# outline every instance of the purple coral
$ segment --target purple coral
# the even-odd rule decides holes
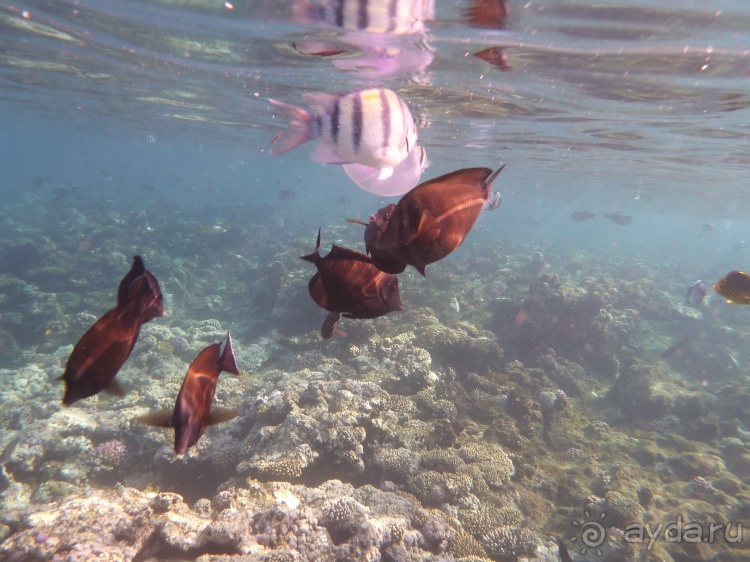
[[[121,464],[127,456],[128,452],[127,445],[122,441],[118,440],[109,440],[98,445],[94,448],[91,454],[91,460],[97,470],[111,470]]]

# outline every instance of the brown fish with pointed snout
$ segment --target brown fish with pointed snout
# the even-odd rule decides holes
[[[496,208],[500,201],[499,193],[492,194],[492,183],[504,166],[493,172],[488,168],[472,168],[459,170],[422,183],[404,195],[397,204],[389,204],[370,217],[370,221],[366,226],[364,238],[367,252],[371,256],[373,264],[384,272],[395,274],[403,272],[407,265],[412,265],[424,276],[426,265],[439,261],[460,246],[474,225],[483,207]]]
[[[189,368],[177,397],[174,410],[157,412],[136,418],[147,425],[163,427],[175,427],[175,453],[182,454],[199,440],[205,431],[206,427],[230,420],[238,415],[238,411],[227,409],[211,409],[218,379],[221,372],[226,371],[238,376],[239,372],[233,351],[231,337],[229,333],[225,342],[211,345],[203,349],[192,362]]]
[[[323,258],[319,253],[321,234],[319,230],[314,253],[300,257],[315,264],[318,270],[307,285],[311,296],[318,305],[331,312],[326,319],[321,332],[325,340],[334,334],[340,316],[356,319],[370,319],[385,315],[390,312],[403,310],[396,276],[384,272],[373,265],[369,257],[359,252],[333,245],[331,251]]]
[[[142,325],[156,317],[165,315],[162,300],[162,294],[156,277],[146,269],[141,256],[135,256],[131,269],[119,284],[117,298],[117,306],[106,313],[86,332],[76,344],[67,362],[65,372],[60,378],[67,384],[62,403],[67,406],[80,399],[92,396],[103,390],[122,397],[123,392],[115,377],[131,353],[138,337]]]

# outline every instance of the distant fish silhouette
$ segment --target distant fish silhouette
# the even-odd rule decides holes
[[[225,342],[211,345],[203,349],[192,362],[184,379],[176,400],[174,411],[162,411],[140,417],[136,419],[148,425],[163,427],[173,427],[175,431],[175,442],[174,449],[177,454],[182,454],[199,440],[205,431],[206,427],[230,420],[238,415],[237,411],[229,409],[211,409],[218,379],[221,372],[226,371],[238,376],[239,372],[233,351],[231,336],[228,334]]]
[[[680,357],[683,353],[688,340],[687,336],[681,340],[677,343],[671,346],[664,352],[663,352],[661,357],[664,359],[675,356]]]
[[[604,216],[613,222],[622,226],[628,225],[632,223],[632,216],[618,212],[613,213],[605,213]]]
[[[474,56],[483,60],[493,66],[501,70],[506,71],[511,70],[505,51],[503,47],[496,46],[494,47],[490,47],[472,54]]]
[[[321,333],[325,339],[331,338],[336,329],[340,313],[349,318],[361,319],[376,318],[390,312],[404,310],[400,297],[397,276],[383,272],[373,265],[369,257],[358,252],[334,245],[331,251],[323,258],[319,253],[321,234],[319,229],[314,253],[300,257],[315,264],[318,270],[309,283],[308,288],[311,296],[318,305],[331,312],[325,320]]]
[[[687,292],[686,299],[687,304],[693,307],[697,307],[701,304],[706,294],[707,286],[705,282],[701,280],[697,280],[696,282],[689,287]]]
[[[570,219],[575,222],[581,222],[590,219],[594,219],[597,213],[592,213],[586,210],[582,210],[580,211],[575,211],[570,215]]]
[[[715,227],[714,224],[710,223],[706,223],[702,225],[702,230],[707,232],[712,231],[716,228]]]
[[[142,325],[156,317],[165,315],[162,300],[162,295],[157,279],[147,270],[141,257],[136,255],[131,269],[122,280],[118,288],[117,306],[98,319],[76,344],[67,362],[65,372],[60,378],[67,384],[62,403],[67,406],[80,399],[92,396],[104,390],[121,397],[123,391],[114,378],[131,353],[139,334]]]
[[[728,303],[737,304],[750,304],[750,275],[737,270],[733,270],[718,281],[714,286],[714,290],[726,298]]]
[[[488,168],[472,168],[459,170],[430,180],[419,185],[402,197],[398,204],[389,204],[370,217],[365,229],[365,245],[374,265],[383,271],[395,274],[403,272],[407,265],[413,265],[423,276],[427,265],[444,258],[460,246],[472,228],[484,207],[494,208],[499,205],[500,195],[491,191],[493,181],[505,166],[501,166],[494,173]],[[359,220],[348,220],[362,224]]]
[[[278,194],[278,198],[281,200],[287,200],[296,197],[297,192],[287,188],[279,190]]]

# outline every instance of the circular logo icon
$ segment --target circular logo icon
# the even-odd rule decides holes
[[[606,513],[601,513],[598,519],[592,519],[590,512],[587,510],[583,512],[587,520],[583,521],[573,520],[572,525],[577,528],[577,535],[571,536],[570,540],[581,554],[585,554],[591,550],[601,557],[602,553],[601,547],[605,542],[607,538],[607,529],[602,523],[606,516]]]

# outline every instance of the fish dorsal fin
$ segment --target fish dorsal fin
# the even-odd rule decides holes
[[[126,394],[121,384],[114,378],[107,386],[105,386],[103,390],[109,394],[121,398]]]
[[[221,408],[215,408],[210,413],[208,421],[208,425],[214,425],[228,421],[238,416],[239,412],[235,409]]]
[[[340,97],[339,95],[320,92],[312,92],[303,94],[303,98],[314,114],[318,116],[329,115],[333,110],[336,103]]]
[[[117,301],[118,307],[122,307],[128,304],[129,291],[135,280],[145,274],[145,265],[141,256],[136,255],[133,259],[133,264],[129,272],[122,279],[118,287]]]
[[[301,259],[317,264],[321,259],[319,252],[321,241],[321,229],[319,228],[317,235],[315,250],[311,253],[300,257]]]
[[[168,410],[161,410],[156,412],[151,413],[136,417],[135,420],[146,425],[158,427],[172,427],[172,411]]]
[[[221,353],[221,369],[232,374],[239,375],[239,371],[233,350],[231,335],[228,332],[224,347]]]

